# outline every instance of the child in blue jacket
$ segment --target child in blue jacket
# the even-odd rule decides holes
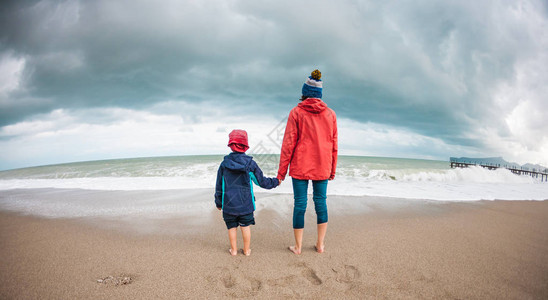
[[[252,157],[245,154],[248,148],[247,132],[243,130],[233,130],[229,135],[229,141],[228,146],[234,151],[225,157],[218,170],[216,183],[215,200],[216,207],[223,212],[223,218],[227,227],[231,249],[229,249],[230,254],[234,256],[237,255],[237,226],[241,227],[244,245],[243,252],[246,256],[251,255],[250,242],[251,234],[249,226],[255,224],[253,213],[255,209],[255,198],[253,192],[253,182],[265,189],[271,189],[279,185],[279,179],[264,177],[261,170]]]

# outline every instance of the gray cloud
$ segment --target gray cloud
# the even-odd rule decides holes
[[[337,111],[339,116],[357,120],[404,127],[421,134],[439,138],[454,144],[484,147],[482,139],[464,134],[480,127],[496,128],[498,136],[504,137],[512,134],[504,119],[520,101],[514,99],[502,106],[495,98],[501,84],[515,84],[519,64],[537,60],[538,52],[547,52],[546,35],[539,34],[537,20],[546,33],[547,7],[542,1],[418,1],[406,3],[399,1],[278,1],[265,5],[257,1],[167,1],[160,4],[148,1],[12,1],[2,5],[0,12],[0,50],[4,56],[25,61],[18,87],[0,94],[0,127],[52,109],[114,106],[143,109],[165,100],[214,101],[230,103],[250,112],[261,106],[272,108],[259,113],[283,114],[295,103],[306,74],[318,66],[324,74],[324,100]],[[547,71],[535,70],[537,80],[547,82]],[[546,104],[535,99],[533,107]]]

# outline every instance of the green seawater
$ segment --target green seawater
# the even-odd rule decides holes
[[[203,176],[215,174],[219,165],[223,159],[224,155],[197,155],[195,156],[180,156],[136,158],[104,160],[68,163],[33,167],[4,171],[0,171],[0,179],[60,179],[106,177],[174,177]],[[352,177],[367,177],[378,171],[384,171],[389,178],[395,180],[398,174],[407,174],[419,172],[433,172],[446,170],[450,168],[448,161],[360,156],[338,156],[337,174]],[[278,167],[279,155],[261,154],[263,155],[252,155],[265,174],[275,175]]]

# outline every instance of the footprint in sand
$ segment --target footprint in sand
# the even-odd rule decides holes
[[[234,277],[232,276],[230,272],[227,268],[223,268],[221,272],[222,272],[221,279],[222,282],[224,287],[228,289],[232,288],[236,285],[236,281]]]
[[[302,272],[303,277],[304,277],[311,283],[315,285],[319,285],[323,283],[323,281],[319,278],[314,270],[306,265],[305,263],[299,263],[301,264],[296,264],[297,267],[305,268],[304,269]]]
[[[248,279],[251,284],[251,290],[253,294],[255,294],[260,290],[262,286],[262,282],[259,280],[251,278],[250,280],[248,277]]]
[[[262,287],[262,282],[259,280],[252,278],[245,278],[246,280],[240,282],[235,288],[231,289],[229,293],[227,294],[234,298],[243,298],[256,296],[258,294]]]
[[[236,270],[231,271],[227,268],[222,268],[221,273],[220,280],[222,284],[226,289],[227,295],[236,298],[242,298],[254,296],[258,294],[262,287],[262,282],[254,278],[249,278],[245,276],[240,276]]]
[[[268,280],[267,283],[272,286],[279,287],[286,287],[294,283],[296,276],[292,275],[288,275],[290,276],[287,276],[275,279]]]
[[[339,272],[334,269],[332,270],[337,273],[336,281],[338,282],[351,283],[353,282],[360,277],[360,273],[358,269],[355,267],[351,265],[345,265],[343,270]]]
[[[319,285],[322,284],[322,280],[318,277],[316,273],[313,269],[308,268],[304,270],[303,269],[302,273],[305,278],[313,284],[315,285]]]
[[[295,286],[300,285],[296,278],[299,276],[293,275],[290,275],[279,278],[267,280],[267,285],[274,287],[281,297],[285,299],[290,298],[302,298]]]

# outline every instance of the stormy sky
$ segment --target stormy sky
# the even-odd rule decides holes
[[[339,123],[340,154],[386,156],[447,160],[451,156],[501,156],[510,161],[548,164],[548,67],[548,5],[542,1],[428,1],[217,1],[3,1],[0,7],[0,169],[85,160],[149,156],[227,153],[227,134],[234,128],[247,129],[252,148],[278,153],[279,146],[271,134],[297,103],[304,80],[316,67],[322,71],[324,84],[323,100],[336,111]]]

